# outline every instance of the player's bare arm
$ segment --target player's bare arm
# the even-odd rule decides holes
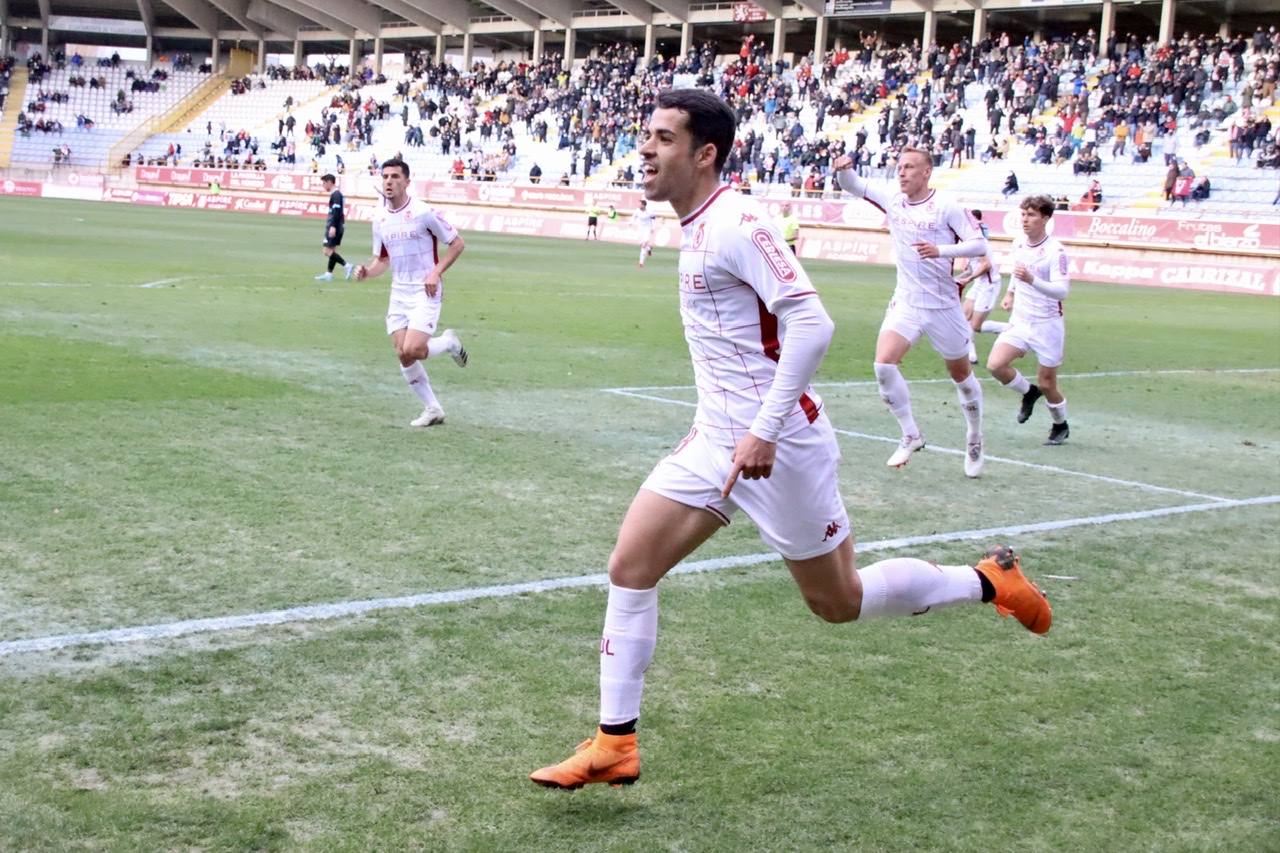
[[[459,234],[452,242],[448,244],[445,252],[436,265],[428,274],[424,284],[426,295],[434,298],[438,292],[439,286],[444,272],[448,270],[460,255],[465,248],[465,242]]]
[[[386,258],[375,258],[356,266],[353,272],[355,280],[362,280],[379,276],[389,268],[391,262]]]

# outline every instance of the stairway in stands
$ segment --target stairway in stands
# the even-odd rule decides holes
[[[24,108],[29,72],[25,66],[18,65],[12,69],[9,85],[9,91],[3,116],[0,120],[0,169],[9,168],[17,127],[17,117]]]

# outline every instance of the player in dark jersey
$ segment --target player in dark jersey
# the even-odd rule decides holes
[[[336,178],[332,173],[321,176],[323,189],[329,193],[328,209],[323,246],[323,252],[328,258],[328,268],[326,272],[315,276],[316,281],[328,281],[333,279],[333,271],[336,266],[343,266],[345,273],[345,278],[349,280],[353,276],[354,264],[346,262],[337,250],[342,241],[345,225],[345,202],[342,192],[336,188]]]

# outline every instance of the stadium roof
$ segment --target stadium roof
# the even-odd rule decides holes
[[[669,27],[688,21],[704,23],[733,21],[734,0],[0,0],[0,22],[12,28],[51,28],[64,31],[111,34],[113,22],[120,24],[114,34],[152,35],[170,39],[192,38],[259,39],[275,42],[413,37],[543,30],[622,28],[656,24]],[[871,24],[889,17],[920,15],[926,10],[970,15],[975,9],[1054,17],[1061,13],[1077,17],[1101,8],[1102,3],[1076,0],[893,0],[891,11],[861,20]],[[1179,19],[1195,23],[1196,31],[1213,22],[1251,18],[1276,8],[1274,0],[1182,0],[1176,4]],[[811,18],[824,12],[824,0],[750,0],[770,18]],[[1116,10],[1148,6],[1157,18],[1162,4],[1157,0],[1116,0]]]

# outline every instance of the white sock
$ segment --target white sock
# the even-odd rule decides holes
[[[976,570],[968,566],[944,566],[913,558],[891,558],[874,563],[858,571],[863,591],[859,619],[883,616],[919,615],[933,608],[964,602],[982,601],[982,588]]]
[[[408,367],[402,365],[400,369],[411,389],[425,406],[439,406],[438,400],[434,394],[425,369],[421,361],[416,361]]]
[[[1046,402],[1048,408],[1052,418],[1053,423],[1058,424],[1067,422],[1067,402],[1065,396],[1060,403],[1054,404]]]
[[[1030,388],[1030,383],[1015,367],[1014,372],[1014,377],[1008,383],[1003,383],[1005,387],[1019,394],[1026,394]]]
[[[450,354],[455,350],[452,337],[434,336],[429,339],[428,344],[428,358],[437,357],[443,355]]]
[[[968,345],[968,350],[967,355],[971,363],[976,363],[978,359],[976,347],[974,343],[971,339]]]
[[[642,246],[639,251],[639,263],[642,267],[644,265],[646,257],[646,249]]]
[[[1001,333],[1009,328],[1011,323],[987,320],[982,323],[979,331],[983,333],[988,333],[997,334]]]
[[[964,381],[955,383],[961,407],[966,423],[968,438],[982,434],[983,403],[983,395],[981,386],[976,376],[971,373]]]
[[[898,421],[904,436],[919,436],[920,432],[912,413],[908,385],[898,366],[893,364],[886,364],[875,362],[874,367],[881,398]]]
[[[644,590],[629,589],[610,584],[603,632],[600,647],[600,722],[604,724],[620,724],[638,719],[645,672],[654,655],[658,623],[657,587]]]

